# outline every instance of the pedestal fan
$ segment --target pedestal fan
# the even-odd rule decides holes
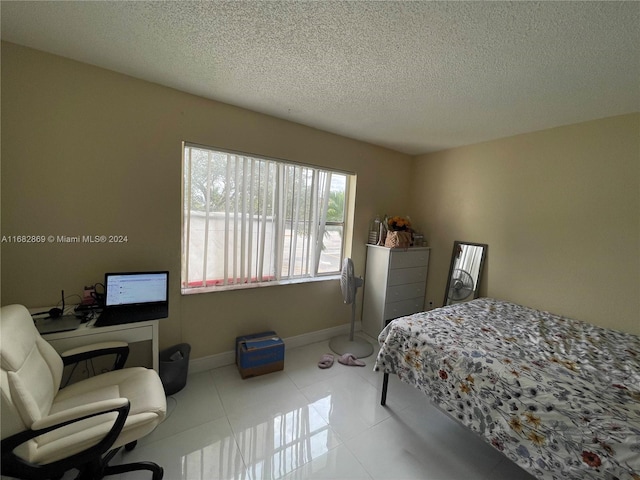
[[[474,291],[474,284],[472,276],[467,271],[459,269],[453,271],[448,294],[448,299],[455,301],[460,301],[465,299]]]
[[[373,353],[373,346],[365,340],[354,335],[356,308],[356,297],[357,289],[363,285],[363,280],[359,277],[355,277],[353,261],[349,258],[345,258],[343,263],[340,282],[344,303],[352,305],[352,315],[349,335],[340,335],[332,338],[329,343],[331,350],[340,355],[350,353],[359,358],[367,357]]]

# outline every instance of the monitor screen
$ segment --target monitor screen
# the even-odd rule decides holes
[[[168,302],[168,271],[160,271],[156,272],[105,273],[106,306],[135,305],[164,302]]]

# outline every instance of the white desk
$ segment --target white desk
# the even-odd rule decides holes
[[[42,335],[54,348],[58,353],[77,347],[94,343],[109,341],[124,341],[130,343],[142,341],[151,341],[152,345],[152,361],[153,369],[157,372],[159,368],[159,351],[158,347],[159,329],[158,319],[149,321],[139,322],[110,326],[100,327],[91,326],[92,322],[81,324],[76,330],[46,334]]]

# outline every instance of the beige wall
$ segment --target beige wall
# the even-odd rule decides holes
[[[63,288],[66,294],[81,293],[83,286],[101,281],[105,271],[168,269],[171,275],[170,318],[160,321],[161,347],[181,342],[191,343],[193,359],[233,349],[234,336],[271,328],[285,338],[350,322],[350,308],[343,304],[337,281],[185,296],[179,294],[180,256],[181,141],[187,141],[356,172],[357,187],[353,257],[358,275],[364,273],[366,231],[374,212],[403,211],[408,201],[407,185],[412,159],[403,154],[166,88],[102,69],[11,44],[2,43],[2,194],[2,235],[128,235],[127,244],[2,244],[2,304],[21,303],[31,306],[55,305]]]
[[[423,226],[432,249],[427,296],[436,305],[442,305],[453,240],[461,240],[489,244],[481,293],[570,316],[601,325],[640,334],[640,114],[633,114],[557,128],[417,157],[414,162],[411,207],[412,216]]]
[[[124,234],[130,240],[125,244],[1,244],[1,304],[22,303],[32,306],[55,304],[62,288],[68,295],[101,280],[105,271],[169,268],[171,275],[170,317],[161,322],[161,347],[184,341],[192,344],[193,359],[231,350],[235,335],[271,328],[288,337],[348,323],[351,310],[342,303],[337,281],[187,296],[179,294],[181,147],[182,140],[353,171],[358,175],[353,257],[358,275],[363,273],[368,222],[377,213],[410,214],[432,247],[426,300],[441,305],[453,241],[458,239],[490,244],[482,293],[640,334],[640,115],[623,116],[559,128],[441,152],[415,158],[264,115],[204,99],[105,70],[3,42],[2,47],[1,235],[77,235]]]

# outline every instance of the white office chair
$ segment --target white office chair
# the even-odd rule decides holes
[[[166,416],[166,400],[162,384],[156,372],[142,367],[127,368],[104,373],[60,389],[64,363],[56,351],[40,336],[27,309],[19,304],[2,307],[0,315],[1,397],[1,470],[3,475],[27,479],[61,478],[67,470],[79,469],[78,478],[95,480],[107,475],[136,470],[151,470],[154,480],[161,480],[164,469],[153,463],[147,462],[110,466],[108,462],[122,446],[132,449],[137,440],[151,432]]]

